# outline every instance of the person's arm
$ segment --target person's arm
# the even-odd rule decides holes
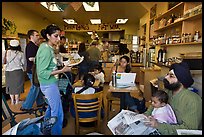
[[[29,61],[33,61],[34,63],[35,57],[31,57],[30,56]]]
[[[144,115],[149,116],[150,116],[154,108],[153,109],[152,105],[150,105],[147,110],[148,111],[144,112]]]
[[[6,64],[7,62],[7,54],[8,50],[6,50],[4,56],[3,60],[3,64]]]
[[[64,66],[63,68],[59,70],[55,70],[51,72],[51,75],[54,75],[66,72],[70,71],[68,72],[70,72],[72,67],[70,67]]]

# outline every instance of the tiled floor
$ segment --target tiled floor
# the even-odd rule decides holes
[[[68,117],[68,123],[66,127],[64,128],[63,129],[63,135],[75,135],[75,122],[73,117],[72,117],[69,112]],[[103,134],[108,135],[112,135],[111,131],[109,129],[107,126],[107,121],[106,117],[102,120],[101,119],[100,133]],[[116,115],[119,111],[119,102],[113,102],[113,105],[112,110],[109,115],[109,120]],[[26,97],[29,91],[30,86],[30,82],[28,81],[26,81],[25,84],[25,92],[21,94],[20,100],[25,100]],[[12,111],[20,111],[21,104],[15,105],[10,105],[10,100],[7,101],[7,102]],[[22,120],[23,119],[30,117],[31,118],[35,117],[34,115],[24,114],[25,115],[20,115],[16,117],[16,121],[18,122]],[[106,107],[106,100],[105,98],[107,93],[108,85],[109,84],[105,84],[104,87],[104,103]],[[86,134],[95,131],[87,130],[81,130],[80,134]],[[10,125],[5,126],[7,127],[2,128],[2,134],[10,128]],[[106,116],[106,112],[105,111],[105,116]],[[34,108],[36,105],[35,103]]]

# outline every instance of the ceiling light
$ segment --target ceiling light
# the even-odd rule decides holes
[[[116,24],[125,24],[128,20],[129,19],[117,19]]]
[[[91,23],[94,24],[101,24],[101,20],[99,19],[90,19]]]
[[[64,19],[64,21],[68,24],[77,24],[74,19]]]
[[[58,5],[54,2],[40,2],[40,4],[46,8],[51,11],[63,11],[63,9],[59,7],[61,6]]]
[[[83,6],[86,11],[99,11],[99,3],[97,2],[83,2]]]
[[[90,35],[92,35],[92,32],[86,32]]]

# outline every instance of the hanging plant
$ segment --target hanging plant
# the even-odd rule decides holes
[[[14,22],[11,21],[5,18],[3,18],[2,32],[2,33],[6,34],[6,33],[9,29],[10,33],[10,34],[14,34],[16,32],[16,28],[17,28]]]

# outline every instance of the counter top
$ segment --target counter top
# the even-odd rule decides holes
[[[134,67],[142,67],[145,66],[141,63],[131,63],[131,66]]]
[[[140,70],[144,72],[147,71],[161,71],[161,68],[149,67],[144,68],[144,67],[140,69]]]

